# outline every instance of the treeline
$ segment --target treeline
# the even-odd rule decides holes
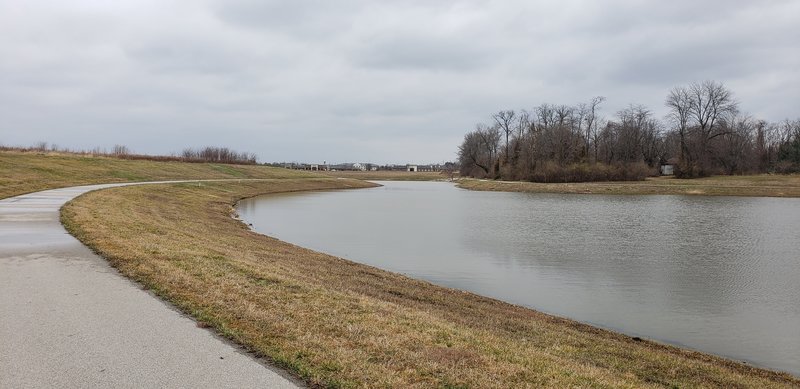
[[[39,142],[32,146],[26,147],[13,147],[0,145],[0,151],[39,152],[47,152],[91,156],[101,156],[132,160],[148,160],[164,162],[179,162],[202,163],[208,162],[230,164],[257,164],[257,155],[253,153],[237,152],[226,147],[220,147],[210,146],[202,148],[185,148],[180,155],[173,153],[169,155],[151,155],[134,153],[125,145],[116,145],[110,150],[97,147],[90,150],[78,150],[59,147],[58,145],[45,142]]]
[[[206,147],[199,149],[194,149],[188,148],[183,150],[182,154],[183,160],[226,163],[235,164],[255,164],[257,159],[256,153],[238,152],[225,147]]]
[[[542,182],[566,182],[644,179],[647,175],[658,175],[660,165],[673,164],[676,176],[689,178],[720,174],[737,174],[770,172],[787,173],[800,171],[800,119],[771,122],[754,118],[741,112],[732,92],[719,82],[706,81],[673,88],[665,100],[669,113],[663,122],[644,106],[633,103],[609,119],[601,118],[600,109],[605,99],[600,96],[576,105],[542,104],[530,110],[496,112],[489,124],[479,123],[473,131],[466,134],[459,148],[459,160],[462,176]]]

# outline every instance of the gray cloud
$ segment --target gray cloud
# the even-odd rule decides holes
[[[137,151],[156,153],[179,151],[184,147],[215,144],[258,153],[263,160],[422,162],[453,159],[462,134],[497,110],[529,108],[544,102],[573,104],[600,94],[608,98],[602,112],[607,116],[631,102],[643,103],[659,115],[664,112],[663,99],[670,87],[702,79],[717,79],[731,87],[747,112],[771,120],[800,116],[797,109],[800,98],[800,29],[795,20],[800,4],[794,1],[673,1],[667,2],[595,1],[533,2],[528,1],[366,2],[219,0],[195,1],[45,2],[0,0],[0,143],[29,144],[42,140],[70,147],[86,148],[123,143]]]
[[[420,35],[420,36],[389,37],[375,38],[354,53],[355,65],[376,69],[395,70],[401,70],[412,69],[432,71],[459,71],[474,70],[485,68],[493,60],[478,48],[466,45],[461,42]]]

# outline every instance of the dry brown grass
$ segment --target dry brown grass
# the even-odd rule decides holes
[[[261,182],[186,184],[128,187],[89,193],[66,205],[61,218],[72,234],[104,256],[125,275],[145,285],[198,320],[256,353],[291,371],[313,385],[325,387],[631,387],[798,387],[800,380],[791,376],[751,367],[712,356],[629,337],[458,290],[449,289],[298,247],[249,231],[244,224],[231,218],[232,204],[240,198],[266,193],[302,190],[363,187],[369,184],[355,180],[308,179]]]
[[[192,179],[283,178],[320,177],[312,173],[262,166],[209,163],[168,162],[145,160],[127,160],[111,157],[52,152],[34,152],[0,151],[0,198],[54,188],[78,185],[119,182]]]
[[[639,195],[699,195],[732,196],[787,197],[800,197],[800,175],[752,175],[750,176],[719,176],[696,179],[680,179],[668,177],[649,178],[645,181],[623,182],[556,183],[542,183],[463,179],[459,180],[458,187],[473,190],[529,192],[534,193],[573,193]]]

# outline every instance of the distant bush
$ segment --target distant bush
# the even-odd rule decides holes
[[[111,153],[112,155],[120,157],[123,156],[130,155],[131,153],[127,146],[121,145],[115,145]]]
[[[800,167],[796,165],[789,161],[781,161],[776,164],[775,169],[775,173],[783,174],[787,174],[800,173]]]
[[[603,164],[599,163],[593,164],[573,164],[566,166],[560,166],[554,162],[548,161],[534,169],[533,174],[527,179],[532,182],[553,183],[580,182],[605,181],[631,181],[644,180],[647,176],[651,176],[657,173],[643,162],[625,164],[621,163],[611,164]]]

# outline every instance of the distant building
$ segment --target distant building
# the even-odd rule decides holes
[[[365,170],[364,165],[360,163],[342,163],[338,164],[330,165],[330,170],[335,171],[361,171]]]
[[[663,177],[664,176],[674,175],[674,165],[670,164],[660,165],[660,173]]]
[[[326,161],[321,164],[313,164],[293,162],[278,162],[270,164],[271,166],[282,167],[290,169],[313,171],[384,171],[407,172],[440,172],[448,169],[448,164],[452,167],[453,163],[441,164],[410,164],[398,165],[394,164],[380,165],[372,163],[350,163],[328,164]]]
[[[436,164],[433,164],[429,165],[417,165],[417,171],[422,172],[438,172],[443,170],[441,165]]]

